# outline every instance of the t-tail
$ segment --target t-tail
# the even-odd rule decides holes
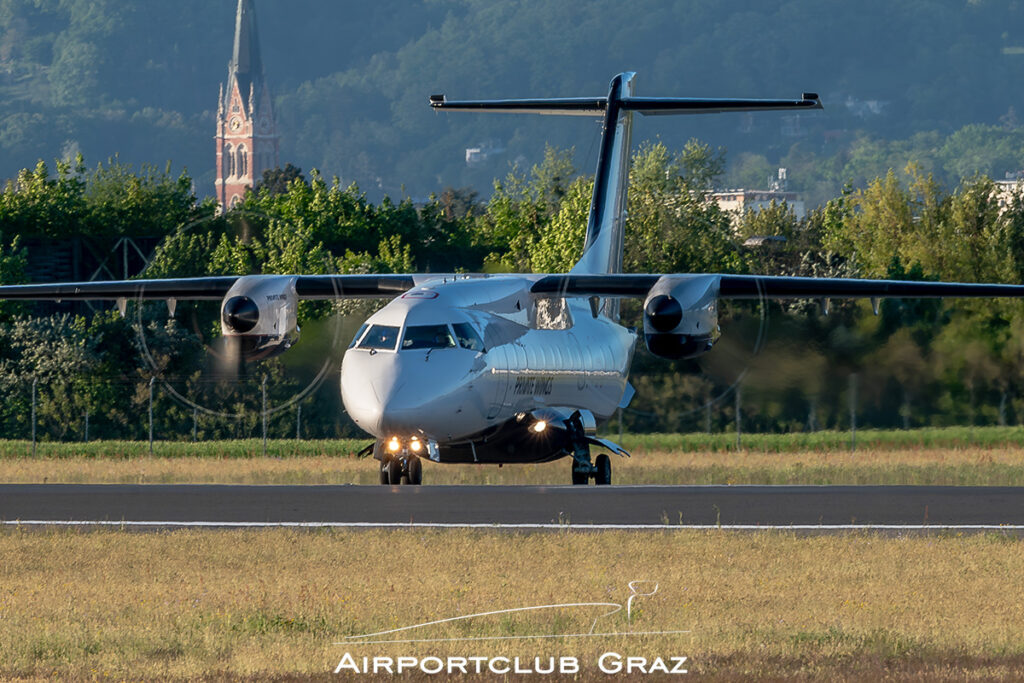
[[[771,99],[749,99],[638,97],[634,95],[635,73],[625,72],[613,77],[607,97],[448,101],[443,95],[430,96],[430,106],[436,110],[525,113],[603,117],[604,124],[582,256],[570,271],[571,275],[619,273],[622,269],[629,169],[632,119],[633,111],[645,115],[694,114],[769,110],[822,109],[818,94],[804,93],[799,100]],[[612,317],[617,317],[617,301],[607,301],[604,311]]]

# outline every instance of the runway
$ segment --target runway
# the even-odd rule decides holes
[[[139,485],[41,485],[0,485],[0,519],[6,525],[105,525],[133,527],[232,526],[442,527],[579,528],[688,528],[841,530],[846,529],[944,529],[1024,531],[1024,487],[833,486],[529,486],[425,486],[419,487],[343,486]]]

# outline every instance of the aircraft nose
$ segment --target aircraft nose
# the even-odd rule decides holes
[[[383,425],[384,406],[392,384],[390,377],[393,372],[388,354],[368,354],[364,352],[346,353],[343,361],[341,375],[341,387],[343,403],[348,414],[359,427],[379,438],[384,438]]]
[[[358,426],[379,438],[416,433],[435,435],[448,434],[454,427],[453,421],[469,399],[463,387],[469,367],[443,362],[440,356],[426,360],[422,354],[380,353],[370,355],[361,349],[346,353],[342,368],[342,395],[346,409]]]

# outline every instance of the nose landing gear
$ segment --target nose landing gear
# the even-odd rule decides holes
[[[422,484],[422,463],[419,457],[411,454],[401,455],[384,454],[381,459],[380,472],[380,483],[384,485],[398,485],[403,484],[418,485]]]

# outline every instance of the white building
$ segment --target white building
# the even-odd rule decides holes
[[[996,186],[996,192],[999,208],[1001,213],[1007,209],[1012,201],[1015,194],[1024,192],[1024,179],[1017,177],[1017,174],[1007,173],[1007,179],[994,181]]]
[[[768,184],[770,189],[761,190],[739,189],[724,190],[712,193],[711,197],[723,211],[732,212],[736,221],[748,210],[757,211],[770,206],[772,202],[779,204],[785,203],[791,208],[798,219],[802,219],[806,212],[805,202],[799,198],[797,193],[786,190],[787,172],[785,168],[779,168],[777,178],[769,178]]]
[[[731,189],[712,193],[712,198],[723,211],[734,212],[737,217],[741,216],[748,210],[758,211],[769,206],[773,201],[777,204],[785,203],[791,208],[798,219],[802,219],[806,213],[805,202],[799,198],[798,193],[781,190],[763,190]]]

